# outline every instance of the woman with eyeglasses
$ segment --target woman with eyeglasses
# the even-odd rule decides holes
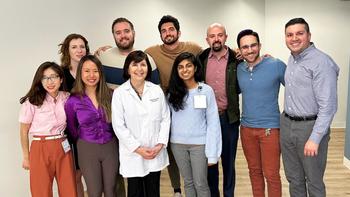
[[[75,81],[78,65],[81,58],[89,53],[89,47],[88,42],[85,37],[79,34],[69,34],[64,40],[61,44],[59,44],[60,48],[59,52],[61,55],[61,66],[63,69],[66,81],[67,92],[68,91],[70,92],[73,87]],[[73,150],[74,161],[75,167],[75,176],[77,187],[77,191],[78,197],[84,197],[84,190],[82,180],[82,174],[79,166],[78,157],[78,153],[76,144],[70,135],[69,131],[66,131],[68,138]]]
[[[64,131],[66,127],[66,115],[64,110],[64,106],[69,94],[63,91],[64,75],[62,70],[56,63],[50,62],[45,62],[40,65],[35,74],[30,90],[25,96],[20,99],[22,106],[19,117],[21,142],[23,155],[22,167],[30,172],[30,185],[32,197],[43,197],[52,196],[52,189],[53,179],[55,178],[58,185],[58,190],[59,196],[66,197],[73,197],[77,196],[72,155],[68,141],[64,135]],[[29,151],[29,134],[33,136]]]
[[[112,102],[112,121],[114,130],[119,140],[120,162],[120,173],[128,180],[128,187],[127,191],[128,197],[160,197],[160,174],[162,169],[169,165],[169,161],[166,149],[169,137],[170,115],[168,106],[162,90],[159,86],[150,82],[152,68],[146,54],[141,51],[132,51],[126,58],[123,70],[123,76],[127,81],[114,90]]]
[[[173,65],[169,83],[168,94],[168,99],[171,111],[171,126],[170,145],[180,172],[184,180],[184,187],[186,196],[191,197],[210,197],[210,192],[207,180],[207,172],[208,166],[216,164],[220,158],[222,145],[221,131],[218,111],[214,93],[211,87],[201,82],[202,78],[201,66],[193,54],[186,52],[180,54],[175,60]]]
[[[118,157],[117,152],[118,150],[117,141],[112,128],[111,121],[111,102],[112,92],[107,86],[102,69],[102,64],[94,55],[86,55],[80,59],[77,71],[76,80],[70,96],[65,106],[67,118],[67,126],[71,136],[77,141],[78,156],[79,164],[87,186],[88,197],[101,197],[103,192],[104,197],[115,197],[115,191],[116,175],[118,167]]]

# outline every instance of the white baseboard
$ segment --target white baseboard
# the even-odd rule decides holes
[[[348,168],[350,171],[350,160],[344,156],[343,162],[344,166]]]
[[[331,127],[332,128],[345,128],[346,126],[346,122],[342,121],[338,122],[332,122]]]

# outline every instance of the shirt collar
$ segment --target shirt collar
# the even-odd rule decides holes
[[[125,89],[129,91],[134,89],[133,88],[131,85],[131,82],[129,78],[125,83],[126,83],[126,85]],[[148,90],[151,85],[151,82],[150,82],[146,80],[145,81],[144,90],[143,91],[144,93]]]
[[[170,50],[167,48],[166,48],[165,44],[161,44],[160,46],[161,50],[168,54],[178,54],[180,50],[181,52],[182,50],[185,46],[185,42],[178,41],[178,43],[176,47],[174,49]]]
[[[228,52],[229,48],[225,45],[224,44],[224,49],[225,51],[224,55],[223,55],[220,57],[215,56],[212,50],[211,49],[208,56],[208,60],[209,59],[215,58],[219,60],[222,58],[226,58],[224,59],[228,60],[229,53]]]
[[[61,94],[61,92],[59,91],[57,96],[55,98],[53,97],[48,93],[46,93],[46,97],[45,100],[51,103],[53,103],[58,100]]]
[[[259,66],[260,65],[265,61],[266,57],[261,57],[261,61],[259,62],[255,65],[254,65],[252,70],[249,69],[249,66],[247,62],[245,61],[243,62],[241,67],[242,69],[243,70],[251,72],[257,69]]]
[[[310,45],[311,46],[309,46],[305,49],[299,54],[295,56],[292,55],[293,59],[296,60],[304,58],[310,51],[315,49],[315,46],[313,42],[311,42]]]

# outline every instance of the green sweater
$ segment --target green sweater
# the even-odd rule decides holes
[[[240,91],[239,88],[237,78],[237,68],[238,64],[242,61],[236,59],[235,54],[230,48],[229,50],[229,54],[228,61],[226,69],[226,83],[225,85],[228,104],[227,109],[229,121],[231,123],[233,123],[240,120],[239,100],[238,95]],[[206,72],[208,57],[211,49],[207,48],[200,54],[198,56],[199,61],[201,62],[204,75],[204,78],[206,78]]]

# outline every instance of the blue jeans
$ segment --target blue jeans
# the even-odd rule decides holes
[[[235,177],[235,162],[237,146],[237,143],[239,135],[239,121],[230,124],[228,118],[226,110],[220,117],[221,130],[222,134],[222,150],[221,159],[223,171],[223,191],[224,197],[234,197]],[[219,184],[219,175],[218,164],[208,167],[208,183],[211,193],[211,197],[220,197],[220,194],[218,186]]]

